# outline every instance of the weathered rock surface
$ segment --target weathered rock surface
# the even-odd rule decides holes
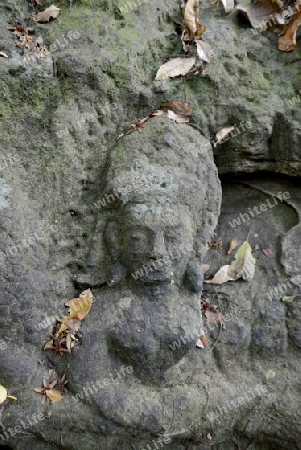
[[[0,445],[5,443],[14,449],[141,449],[166,448],[176,449],[301,449],[300,442],[300,207],[300,101],[291,102],[300,89],[300,37],[296,51],[287,54],[277,51],[277,35],[267,32],[254,35],[245,20],[235,12],[226,16],[221,8],[201,3],[200,19],[208,27],[203,39],[213,47],[215,58],[206,69],[211,78],[192,75],[155,83],[155,74],[160,65],[181,52],[180,38],[174,34],[173,18],[180,20],[178,1],[128,2],[127,12],[120,13],[121,1],[74,1],[70,12],[68,2],[60,1],[61,15],[49,24],[33,24],[47,46],[57,46],[44,61],[24,65],[6,24],[17,19],[29,23],[31,13],[26,1],[0,1],[0,48],[12,57],[0,59],[1,117],[0,159],[0,263],[2,284],[0,298],[0,380],[19,401],[7,400],[0,407]],[[200,310],[201,262],[211,264],[207,279],[235,257],[227,254],[227,244],[234,236],[240,244],[248,237],[257,261],[254,280],[230,282],[221,286],[205,285],[203,292],[226,316],[226,329],[207,328],[207,350],[193,347],[201,327]],[[82,325],[83,343],[64,359],[41,350],[57,318],[66,315],[64,303],[90,285],[96,300]],[[187,101],[193,108],[192,127],[157,118],[149,120],[143,129],[117,141],[117,136],[129,128],[135,117],[143,118],[165,101]],[[156,228],[159,239],[162,226],[184,226],[179,245],[179,229],[170,239],[173,253],[156,246],[155,254],[147,254],[144,258],[158,262],[154,270],[149,264],[137,279],[131,275],[146,265],[141,253],[145,254],[152,231],[149,227],[141,236],[141,205],[152,205],[147,225]],[[51,366],[69,379],[69,389],[62,402],[44,406],[33,389],[41,385]],[[214,159],[223,182],[223,202],[216,233],[223,241],[223,250],[205,249],[218,218],[220,194],[209,143],[219,129],[231,125],[237,127],[230,140],[214,148]],[[276,204],[274,198],[280,192],[288,192],[290,197]],[[261,250],[275,248],[276,256],[269,259]],[[287,305],[280,300],[285,295],[295,295],[293,302]],[[275,371],[275,378],[266,379],[267,370]],[[46,415],[44,420],[33,419],[36,412]],[[8,428],[21,427],[12,437]],[[253,212],[264,203],[265,211]],[[53,2],[43,1],[45,8]]]

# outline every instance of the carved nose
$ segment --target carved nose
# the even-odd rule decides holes
[[[154,238],[151,251],[150,251],[149,256],[152,260],[153,259],[161,258],[167,255],[167,252],[165,244],[164,239],[163,233],[157,233]]]

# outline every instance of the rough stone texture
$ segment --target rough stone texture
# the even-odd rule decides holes
[[[0,241],[1,292],[0,306],[0,380],[19,401],[7,400],[0,407],[3,432],[24,422],[21,431],[6,440],[11,449],[126,449],[164,448],[158,441],[161,437],[173,439],[166,449],[300,449],[300,207],[300,102],[290,103],[300,89],[300,37],[296,51],[287,54],[277,51],[277,35],[269,32],[253,35],[248,23],[235,12],[226,16],[221,8],[201,3],[200,19],[208,27],[203,39],[213,47],[215,58],[206,70],[212,79],[192,75],[155,83],[157,67],[181,52],[180,39],[174,34],[173,18],[180,19],[178,2],[173,0],[141,2],[121,15],[117,8],[123,1],[74,1],[71,13],[67,1],[56,2],[62,9],[60,16],[48,24],[33,24],[48,46],[56,42],[58,47],[41,64],[23,65],[5,20],[30,22],[27,1],[0,1],[0,48],[12,57],[0,59],[1,106]],[[184,205],[191,213],[190,223],[184,221],[183,245],[194,235],[193,253],[178,259],[173,271],[169,260],[156,271],[146,271],[137,284],[131,273],[141,268],[138,244],[137,258],[125,251],[133,246],[125,223],[140,225],[133,204],[152,204],[150,225],[161,230],[156,217],[168,220],[168,207],[181,220]],[[207,350],[193,348],[201,326],[199,306],[202,277],[200,262],[212,264],[207,279],[234,257],[227,255],[227,243],[234,237],[241,243],[248,237],[256,260],[256,272],[252,282],[237,281],[218,286],[206,284],[203,292],[226,316],[226,330],[213,325],[207,329]],[[61,359],[41,350],[57,318],[65,315],[64,303],[91,285],[96,300],[82,325],[83,341],[69,357]],[[142,130],[118,141],[117,136],[129,128],[135,117],[143,118],[165,101],[187,101],[193,108],[192,127],[157,118],[149,121]],[[204,250],[218,217],[219,189],[210,156],[209,141],[219,129],[232,124],[241,131],[214,150],[215,161],[223,183],[223,203],[216,233],[223,241],[223,250]],[[43,406],[32,388],[40,386],[52,365],[69,379],[70,390],[59,403]],[[272,197],[287,190],[290,198],[251,217],[254,206],[275,202]],[[48,414],[48,418],[30,426],[28,421],[38,412]],[[274,259],[263,255],[263,247],[277,250]],[[280,300],[285,295],[295,295],[294,301],[287,306]],[[250,214],[233,227],[230,223],[241,214]],[[97,390],[94,384],[107,378],[111,381]],[[133,368],[133,372],[120,376],[122,366]],[[266,371],[273,370],[276,377],[266,380]],[[79,39],[67,37],[76,31],[81,35]],[[128,184],[135,187],[126,194],[124,189]],[[253,125],[243,131],[242,122]],[[163,258],[158,247],[155,259]]]

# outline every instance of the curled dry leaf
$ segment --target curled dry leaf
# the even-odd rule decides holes
[[[4,57],[8,58],[8,56],[5,52],[1,51],[0,52],[0,57]]]
[[[206,346],[206,336],[203,330],[202,330],[200,335],[196,344],[196,347],[201,348],[205,348]]]
[[[276,1],[270,0],[257,0],[246,7],[242,5],[237,5],[236,9],[242,13],[250,22],[253,28],[260,28],[264,31],[268,26],[269,20],[274,19],[270,22],[272,22],[281,24],[286,23],[281,15],[282,9]]]
[[[298,27],[301,25],[301,11],[299,11],[294,14],[291,18],[287,27],[284,32],[283,32],[279,38],[278,43],[278,49],[282,51],[290,51],[296,49],[296,35]]]
[[[253,279],[255,271],[255,259],[252,254],[252,250],[250,245],[248,241],[244,241],[244,242],[240,247],[235,255],[235,260],[231,264],[228,271],[228,275],[233,279],[236,280],[241,277],[245,280],[249,280]]]
[[[228,274],[228,270],[230,266],[231,265],[225,265],[221,267],[211,280],[207,280],[203,281],[206,283],[217,284],[221,284],[228,281],[232,280],[232,279]]]
[[[213,53],[210,45],[207,43],[201,40],[196,40],[197,49],[197,53],[199,57],[199,58],[206,62],[210,63],[212,57],[212,53]]]
[[[199,0],[188,0],[184,6],[182,12],[184,17],[184,21],[185,25],[191,33],[194,36],[197,31],[196,16],[196,14],[195,8],[197,8],[199,3]]]
[[[54,5],[52,5],[46,9],[45,10],[45,11],[39,13],[34,16],[34,20],[39,23],[48,22],[51,20],[49,19],[54,19],[58,16],[60,12],[60,8],[58,8]]]
[[[170,119],[174,120],[178,123],[187,123],[189,122],[189,118],[185,115],[177,114],[172,111],[173,110],[168,110],[164,115]]]
[[[214,143],[214,147],[222,142],[225,138],[226,137],[233,131],[235,127],[233,126],[229,126],[231,127],[226,127],[221,129],[216,135],[216,137],[217,141]]]
[[[238,245],[238,243],[236,239],[232,239],[230,242],[229,247],[229,249],[227,253],[229,255]]]
[[[172,78],[181,75],[183,76],[187,74],[194,65],[196,60],[196,57],[182,58],[178,57],[171,60],[161,66],[157,72],[155,80],[164,80],[168,78]]]

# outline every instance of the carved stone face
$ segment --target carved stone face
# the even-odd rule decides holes
[[[181,283],[188,262],[192,255],[193,249],[194,232],[188,206],[176,205],[164,206],[148,204],[130,204],[125,209],[125,220],[122,227],[123,237],[123,262],[134,279],[146,284],[177,284]]]

